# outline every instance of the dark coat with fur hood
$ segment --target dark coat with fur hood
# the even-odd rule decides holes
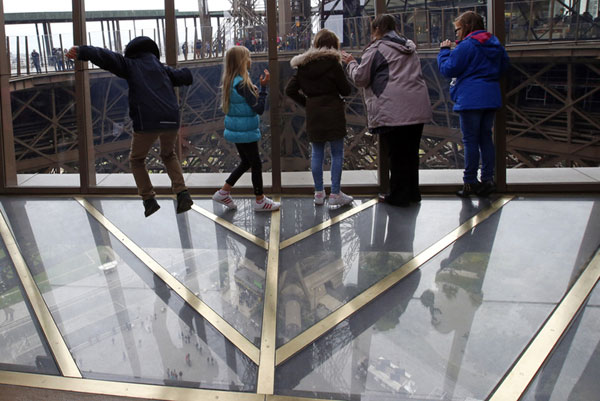
[[[291,64],[297,71],[286,86],[286,95],[302,106],[306,108],[306,129],[310,142],[323,142],[337,140],[343,138],[346,134],[345,104],[341,96],[348,96],[351,92],[351,86],[345,75],[341,62],[341,56],[339,51],[327,48],[311,48],[306,52],[291,59]]]

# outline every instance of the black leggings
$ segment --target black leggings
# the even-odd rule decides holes
[[[226,180],[226,183],[233,187],[239,179],[247,170],[251,168],[252,186],[253,184],[254,194],[258,196],[263,194],[262,169],[262,162],[259,155],[258,142],[253,142],[249,143],[237,143],[235,144],[241,159],[241,162]]]

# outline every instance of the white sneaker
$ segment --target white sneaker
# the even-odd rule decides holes
[[[319,191],[315,191],[314,196],[314,204],[317,205],[323,205],[325,201],[325,191],[323,190]]]
[[[342,206],[347,205],[353,202],[353,197],[346,194],[340,191],[339,194],[330,194],[329,199],[329,203],[328,201],[329,206]]]
[[[253,207],[254,211],[261,212],[269,212],[278,210],[280,208],[280,204],[279,202],[275,202],[271,199],[265,196],[264,196],[260,203],[256,202],[256,200],[253,204]]]
[[[219,189],[212,197],[213,201],[220,203],[224,205],[228,208],[233,210],[237,208],[237,206],[233,200],[230,194],[230,193],[223,194]]]

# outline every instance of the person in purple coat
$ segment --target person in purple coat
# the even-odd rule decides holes
[[[344,52],[343,59],[347,66],[348,77],[358,87],[362,88],[367,109],[369,131],[378,135],[381,142],[387,146],[390,166],[390,193],[381,196],[382,200],[391,205],[405,207],[421,201],[419,186],[419,162],[420,143],[424,126],[431,121],[432,112],[428,89],[422,71],[415,43],[397,32],[394,16],[383,14],[376,17],[371,24],[371,33],[372,41],[363,52],[360,64],[351,55]]]
[[[499,82],[501,75],[508,69],[509,61],[506,51],[495,36],[485,30],[482,16],[468,10],[459,16],[454,22],[457,39],[455,50],[451,50],[452,42],[448,39],[440,44],[441,48],[437,58],[440,73],[448,78],[452,78],[450,93],[454,106],[453,110],[458,112],[463,139],[465,164],[462,189],[456,193],[461,197],[468,197],[472,195],[487,196],[496,190],[494,179],[495,151],[492,135],[492,128],[496,110],[502,106],[502,100]],[[480,157],[482,162],[481,175],[481,182],[477,179]]]

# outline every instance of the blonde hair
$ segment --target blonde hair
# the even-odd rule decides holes
[[[248,63],[250,60],[250,52],[246,47],[240,46],[234,46],[227,50],[224,59],[224,63],[222,79],[222,101],[221,106],[225,114],[229,112],[230,95],[234,78],[239,75],[243,78],[242,85],[248,88],[258,97],[258,92],[249,77],[248,70]]]

